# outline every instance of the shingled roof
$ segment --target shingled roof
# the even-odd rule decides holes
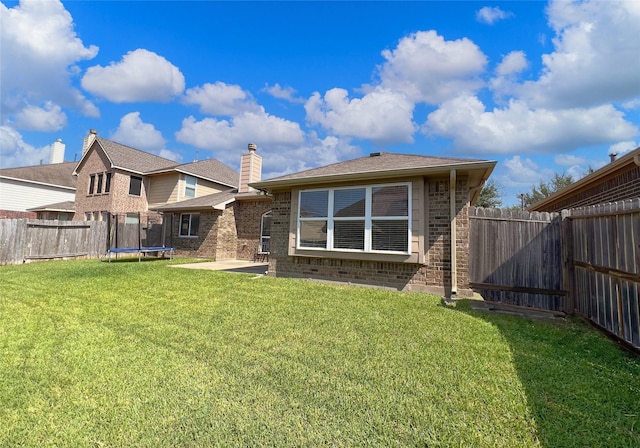
[[[72,175],[76,164],[75,162],[62,163],[0,169],[0,177],[8,178],[46,185],[52,185],[72,189],[76,189],[76,177]]]
[[[235,188],[240,175],[235,171],[216,159],[210,159],[182,164],[178,164],[174,161],[109,140],[96,136],[94,145],[98,143],[111,163],[111,167],[142,175],[148,175],[164,173],[171,171],[176,171]],[[81,160],[74,171],[77,173],[78,169],[83,161]]]
[[[208,159],[204,160],[180,165],[171,168],[177,171],[190,175],[226,185],[230,187],[238,187],[239,174],[235,171],[216,159]]]
[[[111,163],[112,168],[121,169],[139,174],[144,174],[155,171],[164,170],[177,166],[176,162],[165,158],[102,138],[96,137],[94,144],[98,143],[104,151]]]
[[[406,175],[412,175],[422,172],[445,172],[453,168],[462,169],[492,169],[496,162],[477,159],[450,158],[429,156],[400,154],[379,152],[363,157],[278,177],[264,181],[252,183],[252,187],[260,189],[300,184],[309,184],[342,180],[387,177]]]

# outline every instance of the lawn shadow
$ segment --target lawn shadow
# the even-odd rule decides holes
[[[452,303],[443,301],[442,306],[491,323],[509,344],[513,363],[520,381],[525,391],[528,407],[535,422],[539,441],[543,447],[597,446],[640,446],[640,358],[623,350],[589,325],[573,317],[555,317],[549,313],[529,313],[491,308],[483,301],[462,299]]]

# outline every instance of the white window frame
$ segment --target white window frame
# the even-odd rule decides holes
[[[270,253],[270,243],[271,235],[264,235],[264,221],[265,217],[272,218],[272,211],[270,210],[261,215],[261,223],[259,252],[257,252],[261,254],[266,254]],[[263,250],[266,241],[268,246],[269,250]],[[271,225],[270,228],[271,230]]]
[[[396,254],[409,255],[411,251],[412,227],[412,182],[399,182],[401,183],[358,185],[344,187],[337,187],[300,190],[298,194],[297,226],[296,231],[296,250],[328,252],[326,251],[361,253],[388,254]],[[372,249],[372,223],[373,221],[386,220],[392,221],[407,220],[407,238],[405,251],[377,250]],[[407,186],[407,216],[372,216],[372,193],[374,188],[396,186]],[[334,192],[339,190],[358,189],[365,189],[365,212],[364,217],[333,217],[334,199]],[[364,249],[334,248],[334,222],[339,221],[361,221],[364,220]],[[302,196],[304,192],[328,191],[328,208],[326,217],[316,217],[304,218],[300,216],[300,209],[302,205]],[[327,243],[324,248],[301,246],[300,230],[302,222],[312,222],[326,221],[327,233]]]
[[[179,237],[184,238],[196,238],[200,235],[196,234],[192,234],[192,219],[194,215],[198,215],[198,218],[200,218],[200,213],[181,213],[180,218],[178,232]],[[187,234],[182,234],[182,225],[183,217],[187,215],[189,216],[189,224]],[[198,228],[197,232],[199,233],[200,219],[198,219]]]
[[[193,176],[188,175],[184,175],[184,184],[183,197],[189,199],[194,198],[196,197],[197,183],[197,178]],[[192,191],[193,195],[191,196],[187,194],[187,191]]]

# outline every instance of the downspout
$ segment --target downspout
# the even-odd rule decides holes
[[[457,294],[457,252],[456,248],[457,244],[456,231],[457,227],[456,222],[456,170],[451,168],[450,175],[450,186],[449,190],[450,194],[450,210],[451,232],[451,286],[451,295]]]

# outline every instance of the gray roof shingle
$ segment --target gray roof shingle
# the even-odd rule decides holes
[[[373,178],[377,174],[407,170],[442,168],[445,170],[453,167],[484,163],[496,163],[486,160],[474,159],[451,158],[428,156],[400,154],[380,152],[372,155],[320,167],[274,178],[265,181],[252,183],[252,185],[262,187],[274,183],[286,182],[299,180],[301,184],[316,178],[328,178],[360,174],[370,174]]]
[[[62,163],[21,167],[0,169],[0,177],[5,177],[19,179],[51,185],[55,185],[75,189],[76,185],[76,177],[72,175],[76,164],[75,162]]]
[[[143,174],[154,171],[165,170],[177,166],[176,162],[168,159],[129,147],[100,137],[96,137],[96,141],[103,149],[105,153],[110,160],[113,168],[118,168],[137,173]]]

